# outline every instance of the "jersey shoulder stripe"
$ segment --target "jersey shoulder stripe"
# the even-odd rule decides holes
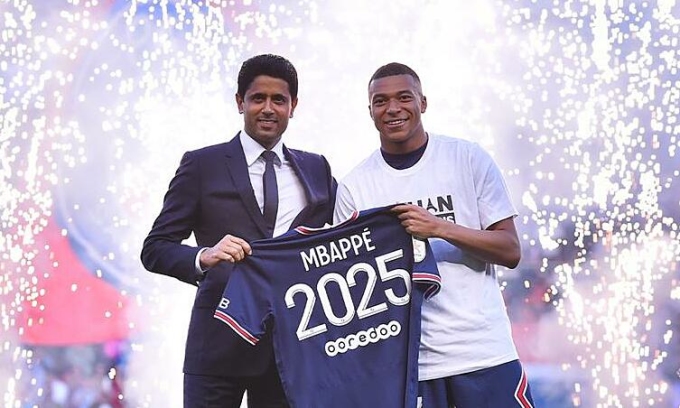
[[[252,345],[256,345],[259,341],[259,339],[244,328],[230,316],[220,310],[216,310],[214,314],[215,318],[225,323],[235,331],[239,336]]]

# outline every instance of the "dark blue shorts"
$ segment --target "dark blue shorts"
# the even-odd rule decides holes
[[[535,408],[527,379],[518,359],[501,365],[464,374],[419,382],[419,408],[510,408],[514,407],[527,408]]]

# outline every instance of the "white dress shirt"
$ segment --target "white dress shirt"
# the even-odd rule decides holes
[[[288,231],[294,219],[307,204],[304,188],[290,163],[283,154],[283,144],[280,140],[271,150],[276,154],[277,158],[274,163],[277,182],[279,202],[275,225],[274,236],[280,235]],[[263,183],[263,175],[265,167],[265,160],[260,156],[265,149],[243,130],[239,136],[244,152],[252,187],[261,212],[263,211],[264,200]]]

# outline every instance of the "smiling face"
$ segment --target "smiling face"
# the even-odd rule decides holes
[[[271,149],[281,138],[288,125],[289,118],[292,118],[294,110],[297,104],[297,98],[292,98],[288,84],[285,80],[264,75],[260,75],[255,78],[242,96],[237,93],[236,100],[239,111],[244,114],[244,131],[267,149]]]
[[[369,110],[375,126],[380,134],[381,146],[387,153],[400,154],[407,153],[415,150],[422,146],[427,139],[420,115],[425,112],[427,105],[426,99],[422,94],[421,86],[417,80],[410,75],[394,75],[375,79],[369,83]]]

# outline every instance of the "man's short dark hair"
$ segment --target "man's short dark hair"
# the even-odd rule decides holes
[[[372,76],[369,81],[369,85],[374,80],[386,77],[400,75],[410,75],[415,79],[418,84],[421,84],[420,79],[416,72],[408,66],[404,64],[395,62],[391,62],[378,68]]]
[[[261,75],[264,75],[284,80],[288,83],[289,89],[292,99],[297,98],[298,88],[298,84],[297,71],[290,61],[283,57],[271,54],[261,54],[253,57],[243,62],[238,75],[237,84],[238,85],[237,92],[243,98],[247,90],[251,85],[255,78]]]

